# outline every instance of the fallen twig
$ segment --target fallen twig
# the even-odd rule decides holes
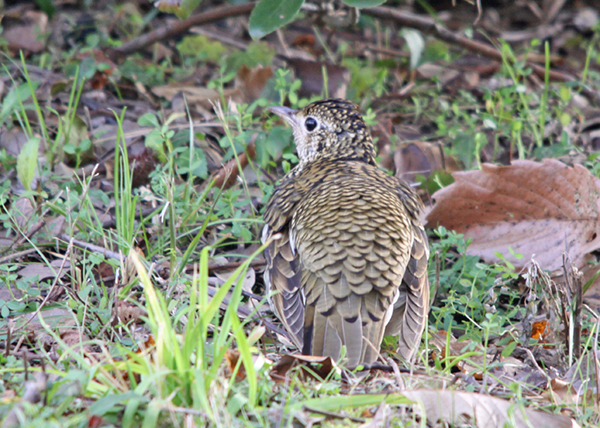
[[[185,31],[193,26],[200,25],[232,17],[249,14],[255,6],[254,2],[218,7],[196,15],[191,16],[187,19],[176,21],[171,25],[167,25],[133,39],[114,49],[108,50],[107,55],[112,59],[116,59],[140,50],[162,40],[168,39]]]
[[[65,240],[63,241],[71,242],[71,238],[73,245],[78,247],[89,250],[93,252],[99,253],[107,257],[115,259],[119,261],[124,261],[121,255],[115,252],[99,246],[86,242],[73,239],[67,235],[63,233],[58,236],[58,239]]]

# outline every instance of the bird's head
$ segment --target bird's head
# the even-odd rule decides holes
[[[343,99],[328,99],[311,103],[299,110],[278,106],[269,108],[270,111],[283,118],[293,129],[294,140],[301,163],[309,162],[322,157],[350,160],[360,160],[375,165],[375,155],[372,140],[365,123],[355,104]]]

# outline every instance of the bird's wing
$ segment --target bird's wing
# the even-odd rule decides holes
[[[414,238],[410,258],[402,282],[399,298],[394,306],[394,312],[390,321],[386,327],[385,335],[399,335],[399,353],[407,362],[412,360],[418,348],[425,325],[429,310],[429,300],[430,290],[427,270],[429,255],[429,247],[426,232],[421,224],[413,224]]]
[[[271,307],[286,329],[291,335],[291,339],[298,348],[302,349],[303,344],[302,331],[304,323],[304,314],[305,300],[300,281],[301,270],[299,258],[290,235],[289,223],[296,205],[301,196],[296,192],[293,182],[284,180],[273,194],[265,211],[264,217],[266,224],[263,230],[262,239],[263,243],[274,237],[264,252],[267,265],[264,275],[265,283],[271,296],[269,300]]]
[[[287,331],[291,333],[291,338],[296,346],[301,350],[303,345],[302,330],[304,323],[304,311],[305,301],[300,285],[300,277],[301,273],[298,259],[290,242],[290,238],[287,228],[278,233],[279,238],[273,240],[264,252],[267,266],[264,275],[265,282],[271,295],[269,300],[273,310],[284,325]],[[263,241],[266,242],[272,235],[269,225],[265,225],[263,232]]]

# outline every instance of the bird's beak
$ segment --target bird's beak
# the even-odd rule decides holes
[[[273,106],[266,109],[282,118],[289,124],[292,126],[294,125],[296,121],[295,117],[297,110],[282,106]]]

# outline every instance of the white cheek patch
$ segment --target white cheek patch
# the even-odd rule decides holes
[[[293,130],[294,140],[296,147],[298,155],[301,160],[305,160],[307,157],[307,146],[306,148],[307,135],[305,131],[301,128],[296,125]]]

